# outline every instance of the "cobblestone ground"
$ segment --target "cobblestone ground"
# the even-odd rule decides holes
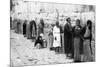
[[[10,47],[11,51],[11,66],[15,67],[13,66],[18,66],[33,65],[47,64],[51,64],[66,63],[70,63],[74,61],[72,59],[68,59],[65,55],[66,54],[57,54],[53,51],[50,51],[49,48],[37,49],[34,47],[34,42],[33,42],[29,39],[25,38],[22,34],[17,34],[13,32],[15,31],[11,31],[10,42],[11,40],[11,49]]]

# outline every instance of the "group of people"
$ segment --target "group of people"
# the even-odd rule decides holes
[[[35,42],[34,46],[38,48],[40,48],[44,47],[43,42],[44,41],[42,37],[43,37],[44,31],[44,23],[43,19],[40,19],[40,20],[39,24],[35,24],[37,23],[33,20],[31,21],[30,22],[27,26],[26,22],[24,22],[23,27],[23,32],[24,36],[27,35],[28,39],[32,39],[33,42]]]
[[[38,37],[36,36],[40,36],[41,32],[43,35],[44,31],[44,23],[43,19],[41,19],[39,24],[37,25],[36,21],[33,20],[29,22],[29,23],[28,25],[26,20],[23,24],[23,35],[28,37],[29,40],[30,38],[34,40]]]
[[[63,30],[59,23],[59,21],[56,21],[56,23],[54,27],[53,25],[52,32],[52,36],[51,36],[52,38],[50,42],[52,45],[52,46],[56,53],[60,53],[58,52],[60,51],[62,46],[62,41],[63,43],[64,49],[64,53],[65,53],[67,57],[74,59],[75,62],[88,61],[92,61],[91,56],[92,58],[92,48],[91,44],[92,36],[92,22],[91,20],[87,20],[87,22],[85,26],[83,27],[81,26],[81,22],[78,18],[76,21],[76,25],[73,27],[71,23],[71,19],[69,18],[67,18],[66,21],[66,23],[63,28],[64,28]],[[43,48],[43,40],[41,34],[41,33],[44,34],[44,23],[43,19],[41,20],[40,21],[40,25],[39,23],[37,28],[37,26],[35,22],[36,21],[31,21],[28,25],[26,20],[23,24],[23,35],[27,37],[28,38],[36,39],[35,40],[35,47],[39,42],[42,46]],[[20,23],[18,21],[17,25],[18,31],[19,29]],[[64,36],[62,37],[61,38],[61,34],[62,32]],[[36,40],[37,35],[38,37]],[[37,33],[38,31],[38,35]]]
[[[64,51],[67,57],[72,58],[73,58],[75,62],[88,61],[92,61],[92,49],[91,45],[92,35],[92,21],[91,20],[87,20],[87,22],[85,26],[83,28],[80,23],[82,22],[78,19],[76,21],[76,25],[73,27],[71,24],[71,19],[69,18],[66,19],[66,24],[65,24],[63,32],[64,34],[64,39],[63,37],[64,41]],[[61,41],[61,28],[58,21],[57,21],[55,26],[53,28],[53,45],[55,52],[59,52],[61,45],[62,47],[61,43],[62,39]]]
[[[25,38],[26,36],[27,39],[31,39],[34,43],[35,42],[37,41],[35,40],[38,40],[37,42],[40,42],[39,43],[43,41],[39,41],[40,40],[38,39],[42,37],[41,34],[44,34],[44,23],[43,19],[40,19],[39,23],[37,24],[35,20],[30,20],[32,21],[26,20],[16,19],[12,20],[10,17],[11,22],[10,20],[11,25],[10,23],[11,27],[12,28],[10,29],[15,30],[15,32],[19,34],[23,34]],[[36,46],[35,44],[34,46]]]

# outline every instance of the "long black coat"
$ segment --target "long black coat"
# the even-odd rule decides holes
[[[65,52],[66,53],[69,54],[67,53],[72,53],[73,48],[72,39],[72,28],[67,22],[64,27],[64,46],[65,50],[64,48]]]
[[[23,24],[23,35],[26,35],[26,25],[27,27],[26,20]]]

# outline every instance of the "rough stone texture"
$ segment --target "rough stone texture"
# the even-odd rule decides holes
[[[29,39],[25,38],[22,34],[17,34],[13,32],[15,31],[11,31],[11,39],[10,37],[11,41],[11,66],[18,66],[29,65],[33,65],[48,64],[57,64],[66,63],[70,63],[74,61],[71,59],[66,58],[65,54],[57,54],[53,51],[50,51],[49,48],[37,49],[34,47],[34,42],[33,42]]]

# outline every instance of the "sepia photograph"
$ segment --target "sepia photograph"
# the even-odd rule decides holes
[[[95,5],[83,4],[79,4],[63,3],[45,2],[25,0],[10,0],[10,42],[10,66],[13,67],[33,66],[40,65],[62,64],[80,63],[91,62],[95,62],[95,35],[96,13],[96,9],[95,11],[96,6]]]

